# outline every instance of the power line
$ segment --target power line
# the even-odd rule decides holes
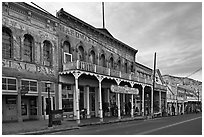
[[[201,67],[195,71],[189,75],[188,74],[187,78],[192,75],[196,73],[202,69],[202,67]]]

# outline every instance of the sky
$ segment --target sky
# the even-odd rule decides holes
[[[160,69],[163,76],[167,74],[180,77],[186,77],[190,75],[190,78],[197,80],[202,81],[202,10],[202,2],[105,2],[105,28],[118,40],[138,50],[136,61],[148,67],[153,68],[154,53],[156,52],[156,68]],[[62,8],[67,12],[89,24],[97,28],[102,28],[102,6],[101,2],[34,2],[38,5],[55,16],[56,16],[56,11],[58,11]],[[191,74],[197,70],[200,70],[194,74]]]

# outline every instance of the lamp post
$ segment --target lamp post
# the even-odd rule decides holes
[[[51,111],[52,113],[51,108],[51,102],[50,93],[50,89],[51,83],[46,83],[46,88],[48,95],[48,106],[49,120],[48,127],[52,127],[52,118]]]

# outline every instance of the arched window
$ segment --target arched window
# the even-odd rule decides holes
[[[117,68],[120,72],[121,70],[121,63],[120,58],[117,63]]]
[[[45,40],[43,43],[43,54],[44,60],[43,64],[47,66],[51,66],[52,64],[52,43],[51,45],[50,41]]]
[[[9,59],[13,58],[13,46],[12,41],[13,43],[12,38],[12,33],[10,29],[5,27],[2,27],[2,56],[3,58],[7,58]]]
[[[90,53],[90,58],[89,56],[90,63],[95,64],[95,52],[92,50]]]
[[[72,56],[70,48],[71,48],[70,43],[68,41],[64,41],[63,45],[64,59],[64,63],[67,63],[72,61]]]
[[[127,61],[124,65],[124,69],[125,73],[128,73],[128,68]]]
[[[133,62],[132,64],[131,62],[131,72],[134,72]]]
[[[23,57],[24,61],[32,62],[33,60],[33,52],[34,54],[33,50],[34,49],[33,46],[34,41],[33,43],[33,37],[31,35],[27,34],[25,34],[24,37],[24,44],[23,53]]]
[[[84,48],[81,46],[79,46],[78,51],[78,60],[83,61],[84,61]]]
[[[103,53],[101,56],[101,62],[100,60],[101,66],[106,67],[105,55]]]
[[[110,57],[110,61],[109,64],[110,62],[109,67],[113,69],[114,69],[114,64],[113,57]]]

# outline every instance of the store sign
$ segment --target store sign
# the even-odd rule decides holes
[[[125,86],[123,86],[111,85],[111,91],[117,93],[133,94],[137,94],[135,95],[139,94],[139,90],[136,88],[132,88]]]
[[[35,64],[33,64],[22,62],[13,61],[13,60],[2,59],[2,67],[8,68],[12,68],[16,69],[20,71],[25,71],[37,73],[40,73],[48,75],[53,75],[54,77],[55,73],[54,75],[54,70],[50,68],[43,66],[38,66]]]

